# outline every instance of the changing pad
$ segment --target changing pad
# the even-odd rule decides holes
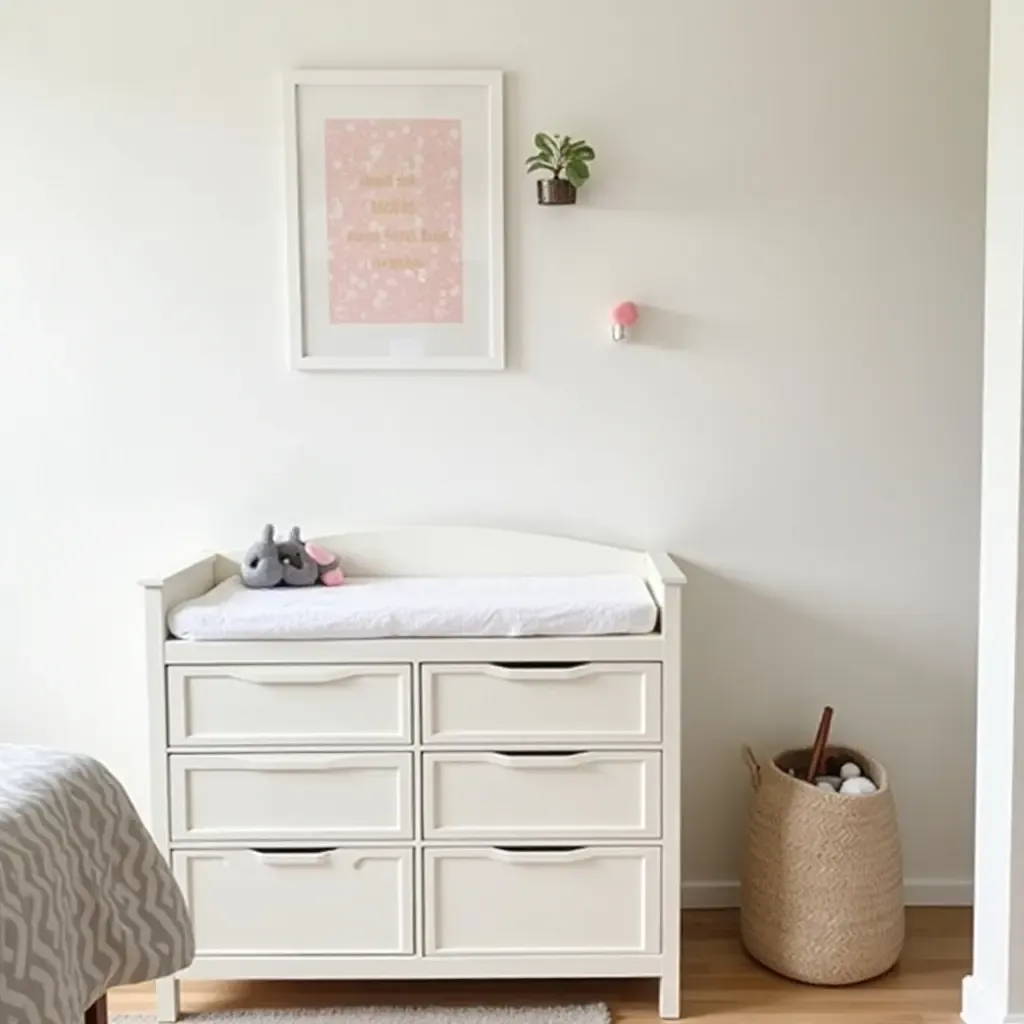
[[[256,640],[313,640],[415,637],[500,637],[638,634],[651,632],[657,624],[658,608],[644,580],[637,576],[619,574],[557,577],[388,577],[347,579],[340,587],[249,589],[235,576],[228,578],[203,595],[174,607],[168,615],[168,628],[174,637],[194,641]]]

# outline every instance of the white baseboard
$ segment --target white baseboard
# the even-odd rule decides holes
[[[937,879],[909,879],[905,885],[906,901],[909,906],[936,906],[969,907],[973,906],[973,880]]]
[[[717,882],[703,881],[684,882],[682,888],[682,906],[686,909],[696,909],[707,908],[714,909],[739,907],[739,881],[721,881]]]
[[[962,1003],[961,1018],[964,1024],[1024,1024],[1024,1013],[1003,1014],[978,980],[972,976],[966,976],[962,985]]]
[[[961,906],[968,907],[973,904],[973,885],[971,881],[944,879],[908,879],[905,885],[905,899],[908,906]],[[711,908],[733,908],[739,905],[739,881],[724,880],[720,881],[701,881],[683,882],[682,905],[688,909]]]

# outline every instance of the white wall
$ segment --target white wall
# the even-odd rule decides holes
[[[241,546],[269,519],[315,532],[356,524],[453,521],[534,528],[673,550],[688,563],[687,878],[712,885],[691,898],[728,897],[746,791],[738,744],[750,740],[760,752],[811,739],[821,705],[836,706],[836,737],[869,748],[892,767],[905,829],[907,872],[925,898],[957,898],[970,874],[978,507],[987,10],[981,2],[914,0],[822,4],[816,0],[506,0],[181,0],[169,4],[128,0],[21,2],[0,6],[0,430],[5,439],[0,738],[74,746],[101,755],[147,807],[139,576],[210,548]],[[291,66],[503,67],[508,77],[508,288],[511,370],[491,376],[299,376],[285,369],[283,196],[278,71]],[[520,168],[536,129],[586,135],[600,151],[595,180],[577,209],[539,210]],[[626,297],[643,304],[645,346],[609,345],[605,311]]]

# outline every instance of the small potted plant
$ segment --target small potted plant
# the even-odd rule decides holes
[[[595,150],[583,140],[573,140],[570,136],[538,134],[533,139],[537,151],[526,160],[527,172],[547,171],[551,176],[543,178],[537,182],[538,203],[542,205],[563,205],[576,203],[577,190],[588,180],[590,175],[589,162],[595,158]]]

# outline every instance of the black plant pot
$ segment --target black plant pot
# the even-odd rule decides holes
[[[567,180],[559,178],[540,179],[537,183],[538,204],[543,205],[568,205],[576,203],[577,188]]]

